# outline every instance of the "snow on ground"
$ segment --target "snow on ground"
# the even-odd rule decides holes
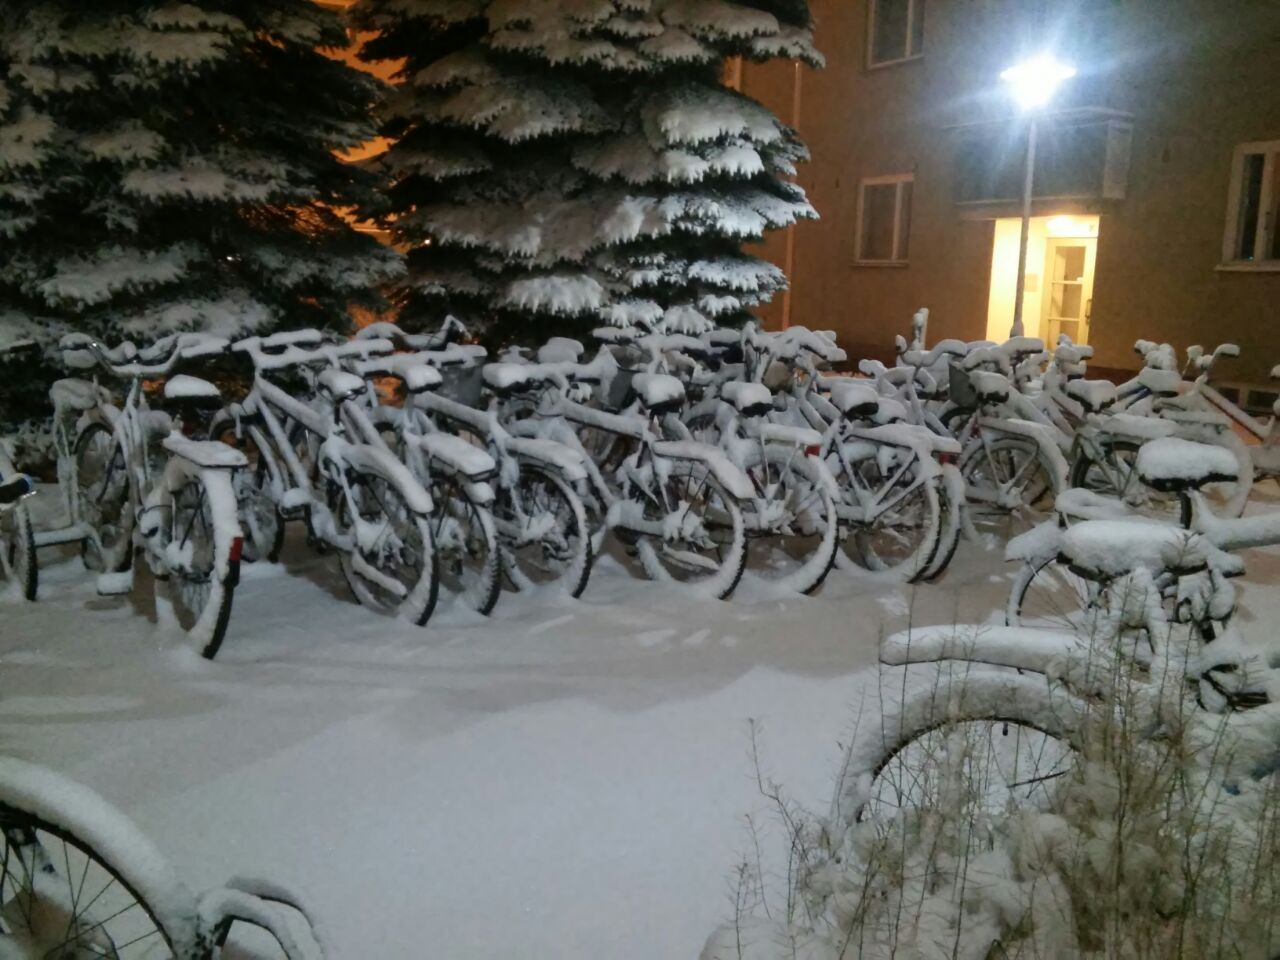
[[[909,622],[987,621],[1003,606],[1011,573],[995,551],[965,544],[941,583],[913,590],[875,577],[850,578],[836,571],[817,598],[770,597],[768,584],[746,580],[730,603],[703,600],[631,577],[618,557],[602,560],[584,600],[506,595],[489,621],[448,610],[422,630],[370,615],[350,601],[333,558],[315,558],[292,535],[283,567],[246,567],[227,646],[213,665],[180,654],[130,598],[98,598],[76,559],[45,554],[40,604],[0,601],[0,750],[50,765],[92,786],[132,816],[193,884],[214,884],[239,871],[266,875],[306,889],[339,958],[612,958],[694,958],[711,929],[729,917],[729,872],[750,843],[743,814],[769,815],[752,779],[748,719],[760,720],[767,772],[808,807],[826,809],[840,758],[839,742],[874,685],[878,639]],[[1246,632],[1276,621],[1280,599],[1261,585],[1280,582],[1280,551],[1251,552],[1241,621]]]

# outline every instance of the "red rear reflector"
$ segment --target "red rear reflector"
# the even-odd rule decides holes
[[[237,537],[232,540],[229,556],[229,562],[236,564],[241,562],[243,547],[243,538]]]
[[[939,463],[953,465],[958,463],[959,455],[955,453],[940,453],[938,457]]]
[[[807,456],[818,456],[821,452],[821,448],[818,446],[809,446],[804,449]]]

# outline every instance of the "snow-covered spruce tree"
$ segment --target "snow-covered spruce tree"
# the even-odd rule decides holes
[[[0,331],[0,342],[32,338],[48,350],[65,329],[145,342],[173,330],[198,329],[231,335],[276,327],[345,326],[350,304],[375,305],[377,288],[403,269],[397,254],[349,227],[336,210],[368,202],[374,179],[333,156],[373,135],[370,111],[379,87],[371,78],[316,51],[348,42],[339,16],[304,0],[7,0],[0,7]],[[52,371],[48,352],[43,366],[24,358],[23,377],[8,368],[0,378],[0,424],[37,413]]]
[[[382,132],[395,143],[379,163],[387,178],[390,213],[384,221],[408,253],[409,275],[397,292],[405,322],[430,325],[450,313],[490,331],[492,338],[537,340],[558,329],[644,321],[668,329],[693,330],[745,318],[747,307],[766,300],[786,282],[780,269],[741,250],[769,230],[815,215],[800,189],[786,180],[805,153],[794,132],[757,103],[720,82],[726,58],[798,58],[817,66],[806,0],[358,0],[352,12],[358,26],[379,33],[362,50],[367,59],[404,58],[396,89],[385,108]]]

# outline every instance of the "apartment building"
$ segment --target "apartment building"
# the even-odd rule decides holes
[[[930,338],[1003,339],[1013,316],[1028,124],[999,77],[1004,67],[1047,50],[1079,70],[1039,115],[1032,222],[1024,291],[1026,333],[1052,339],[1062,332],[1096,347],[1096,367],[1133,368],[1132,343],[1143,336],[1176,344],[1238,342],[1244,353],[1224,375],[1260,385],[1280,358],[1280,0],[813,0],[818,41],[829,65],[816,73],[789,63],[745,67],[741,86],[798,127],[813,156],[798,178],[823,218],[770,240],[765,249],[792,276],[792,291],[765,310],[766,321],[835,328],[854,353],[883,356],[917,307],[931,307]]]

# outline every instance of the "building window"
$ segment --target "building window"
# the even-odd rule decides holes
[[[921,56],[923,51],[925,0],[868,0],[869,13],[868,38],[868,66],[873,67],[905,61]]]
[[[1245,144],[1237,148],[1234,155],[1227,221],[1223,252],[1224,266],[1257,267],[1280,270],[1280,140]]]
[[[871,264],[905,264],[908,259],[908,245],[914,176],[909,173],[863,179],[860,185],[856,250],[857,262]]]

